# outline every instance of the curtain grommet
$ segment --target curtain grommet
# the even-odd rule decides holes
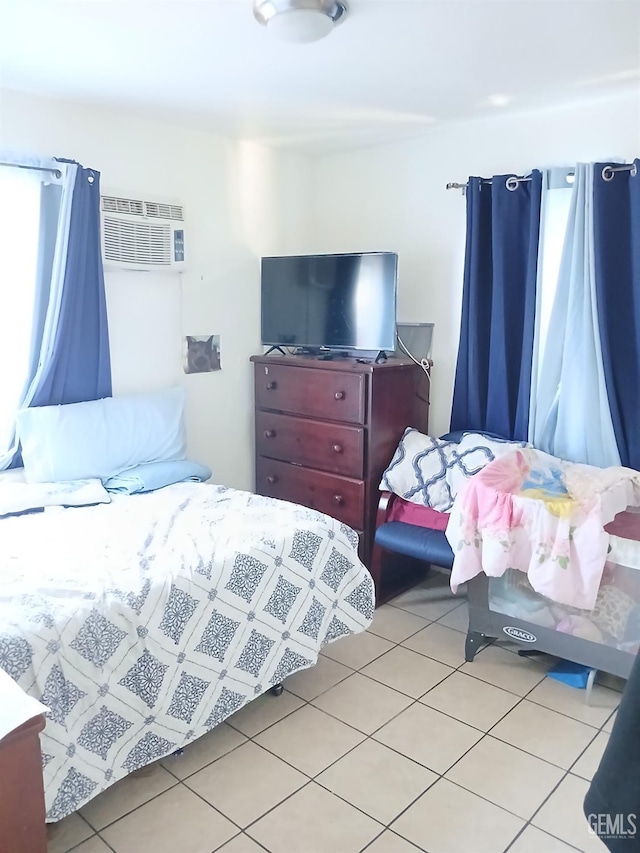
[[[519,184],[519,180],[515,177],[512,176],[506,179],[506,186],[507,190],[512,191],[512,192],[518,189]]]
[[[612,166],[605,166],[602,171],[602,179],[607,182],[612,181],[615,175]]]

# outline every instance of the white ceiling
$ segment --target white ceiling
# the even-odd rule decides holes
[[[80,101],[121,107],[222,133],[295,146],[312,153],[421,133],[436,123],[466,120],[499,111],[528,110],[612,95],[633,87],[640,94],[640,0],[349,0],[349,16],[327,39],[313,44],[293,45],[273,41],[253,17],[249,0],[0,0],[0,84],[4,87]],[[509,100],[505,106],[491,104],[496,97]]]

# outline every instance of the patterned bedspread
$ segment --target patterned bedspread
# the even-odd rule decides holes
[[[373,580],[356,556],[357,537],[351,529],[329,517],[295,505],[221,487],[202,484],[179,484],[145,495],[116,497],[110,505],[60,510],[0,520],[0,667],[50,709],[42,743],[47,819],[57,822],[127,773],[168,754],[208,731],[255,697],[294,672],[314,664],[322,646],[344,635],[365,630],[374,612]]]

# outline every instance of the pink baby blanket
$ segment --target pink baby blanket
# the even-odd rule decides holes
[[[521,449],[492,462],[470,479],[455,501],[446,532],[455,556],[451,577],[451,588],[455,593],[459,585],[483,571],[490,576],[500,576],[510,567],[527,573],[529,582],[535,591],[562,604],[592,611],[595,604],[609,545],[609,535],[603,527],[628,507],[640,506],[640,473],[624,467],[601,468],[563,461],[535,449]]]

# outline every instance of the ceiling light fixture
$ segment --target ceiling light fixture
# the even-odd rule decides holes
[[[279,39],[290,42],[303,43],[316,41],[328,35],[336,25],[344,20],[348,9],[346,0],[254,0],[253,12],[256,19]]]

